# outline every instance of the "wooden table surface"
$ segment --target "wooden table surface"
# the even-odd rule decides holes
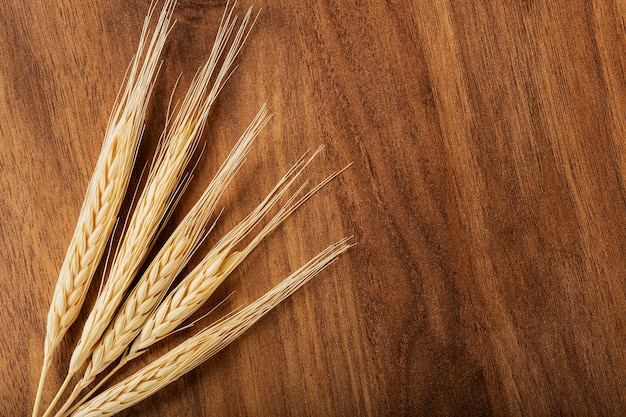
[[[274,115],[221,204],[226,209],[206,249],[254,207],[292,163],[307,149],[324,143],[327,149],[306,173],[315,181],[353,161],[353,167],[317,195],[265,241],[229,278],[201,313],[205,313],[231,293],[226,302],[198,325],[163,342],[142,363],[161,354],[218,317],[255,299],[330,243],[353,234],[358,245],[213,359],[122,415],[204,416],[563,415],[622,415],[626,405],[626,138],[625,25],[626,3],[617,0],[299,1],[242,0],[235,9],[242,14],[250,4],[264,9],[238,61],[239,66],[217,102],[204,135],[206,146],[192,183],[164,232],[167,236],[203,190],[237,138],[266,99]],[[30,416],[42,359],[45,319],[56,280],[102,140],[108,116],[136,45],[149,1],[4,0],[0,10],[0,416]],[[148,162],[164,123],[168,99],[180,74],[179,97],[209,52],[225,1],[180,1],[151,104],[138,164]],[[60,384],[84,320],[84,313],[61,345],[43,394],[46,404]],[[86,301],[93,304],[97,284]]]

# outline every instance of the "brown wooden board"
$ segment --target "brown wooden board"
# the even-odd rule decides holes
[[[613,0],[269,1],[241,1],[236,9],[241,15],[250,4],[263,10],[238,60],[238,67],[217,102],[204,135],[206,147],[189,188],[164,231],[166,236],[192,205],[265,99],[274,115],[221,204],[225,211],[205,246],[204,252],[254,207],[304,151],[324,143],[327,149],[306,173],[315,181],[353,161],[350,169],[318,194],[273,234],[228,279],[197,318],[234,292],[218,309],[194,327],[171,337],[122,373],[126,375],[227,312],[254,300],[329,244],[351,234],[359,244],[214,358],[123,415],[219,416],[572,415],[621,415],[626,407],[626,198],[626,86],[625,3]],[[42,360],[46,317],[57,276],[99,151],[109,114],[137,43],[149,1],[3,0],[0,5],[0,415],[30,415]],[[175,98],[181,97],[198,67],[208,55],[226,2],[180,0],[149,111],[138,164],[149,162],[164,124],[169,98],[181,73]],[[47,404],[61,382],[84,319],[83,313],[60,347],[43,394]],[[97,292],[98,277],[86,303],[91,306]]]

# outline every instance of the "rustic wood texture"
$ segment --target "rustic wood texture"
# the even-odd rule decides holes
[[[207,144],[190,187],[166,229],[169,233],[198,197],[229,150],[265,99],[275,114],[222,203],[226,211],[204,250],[255,206],[287,168],[307,149],[325,143],[328,150],[308,172],[316,180],[352,161],[355,165],[294,215],[248,258],[216,294],[203,313],[235,291],[203,324],[256,298],[331,242],[353,233],[359,245],[209,362],[122,415],[221,416],[442,415],[621,415],[626,407],[626,189],[626,86],[625,3],[617,0],[499,1],[240,1],[238,12],[253,4],[264,9],[238,61],[239,66],[218,101],[204,136]],[[137,42],[149,1],[4,0],[0,8],[0,415],[30,415],[41,364],[46,316],[59,269],[97,156],[110,110]],[[179,98],[210,49],[225,1],[180,1],[149,113],[139,163],[148,162],[164,123],[167,102],[179,75],[183,74],[175,96]],[[84,314],[60,347],[43,397],[46,404],[62,381]],[[191,329],[159,344],[143,363],[195,331]],[[93,304],[98,280],[87,301]]]

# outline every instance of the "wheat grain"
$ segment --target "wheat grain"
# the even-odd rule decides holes
[[[233,63],[245,40],[252,9],[250,8],[243,19],[217,73],[214,78],[215,71],[236,25],[237,16],[233,16],[233,10],[226,11],[219,28],[209,59],[193,79],[188,92],[170,126],[168,126],[151,167],[145,187],[140,196],[113,262],[109,276],[86,321],[79,341],[71,357],[67,376],[45,415],[50,413],[72,378],[91,355],[93,348],[109,325],[127,290],[151,248],[158,231],[170,209],[174,206],[177,196],[175,192],[181,180],[184,170],[195,150],[204,127],[211,108],[228,77]],[[208,89],[212,81],[212,88]]]
[[[77,417],[108,416],[113,415],[141,401],[182,376],[208,359],[232,342],[263,316],[336,259],[351,246],[344,238],[326,249],[263,296],[238,312],[226,317],[200,332],[129,377],[100,394],[77,409],[73,415]]]
[[[143,324],[162,298],[174,279],[187,263],[194,250],[204,237],[203,231],[221,196],[245,160],[254,140],[269,119],[267,108],[265,103],[238,142],[216,175],[203,194],[163,246],[125,301],[112,324],[94,348],[90,361],[83,376],[59,413],[68,408],[82,390],[91,384],[97,375],[105,369],[121,355],[139,332]]]
[[[76,319],[84,301],[90,283],[103,254],[125,194],[133,167],[144,121],[148,99],[151,93],[158,68],[158,60],[168,32],[173,2],[166,1],[152,36],[148,39],[148,24],[155,9],[152,5],[145,21],[140,39],[138,50],[130,64],[125,86],[114,108],[106,130],[103,146],[87,190],[75,230],[59,275],[47,319],[43,366],[32,415],[37,416],[45,379],[54,351],[71,325]]]

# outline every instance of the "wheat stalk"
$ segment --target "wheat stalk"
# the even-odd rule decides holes
[[[143,400],[198,366],[232,342],[263,316],[336,259],[351,246],[345,238],[330,246],[267,293],[248,306],[237,312],[224,318],[190,338],[137,372],[79,407],[73,415],[77,417],[108,416],[113,415]]]
[[[184,170],[195,150],[211,108],[228,77],[233,63],[247,35],[246,28],[250,20],[252,8],[250,8],[244,18],[222,63],[209,92],[207,91],[236,23],[237,18],[232,16],[232,10],[225,12],[208,61],[193,79],[190,87],[171,125],[167,127],[164,141],[160,145],[149,174],[145,187],[140,196],[113,262],[109,276],[86,321],[79,341],[71,357],[67,377],[44,416],[49,414],[73,377],[90,356],[94,347],[110,323],[127,290],[151,248],[158,231],[169,209],[173,207],[176,197],[175,192],[181,180]]]
[[[154,10],[153,4],[145,20],[137,52],[131,62],[124,87],[114,108],[106,130],[103,146],[87,190],[74,233],[58,278],[47,319],[42,370],[33,411],[33,417],[38,414],[45,378],[50,366],[54,351],[71,325],[77,318],[93,276],[103,254],[128,186],[140,138],[148,100],[153,88],[155,76],[158,70],[158,60],[168,33],[171,14],[174,5],[172,1],[166,1],[151,38],[148,38],[148,25]]]
[[[203,194],[163,246],[125,301],[112,324],[94,348],[91,358],[84,375],[76,385],[72,394],[61,409],[60,414],[70,406],[80,392],[94,381],[95,377],[120,356],[140,331],[143,324],[158,304],[173,281],[187,263],[194,250],[205,236],[202,232],[214,210],[220,197],[245,160],[254,140],[260,131],[270,119],[265,103],[242,136],[216,175]]]

